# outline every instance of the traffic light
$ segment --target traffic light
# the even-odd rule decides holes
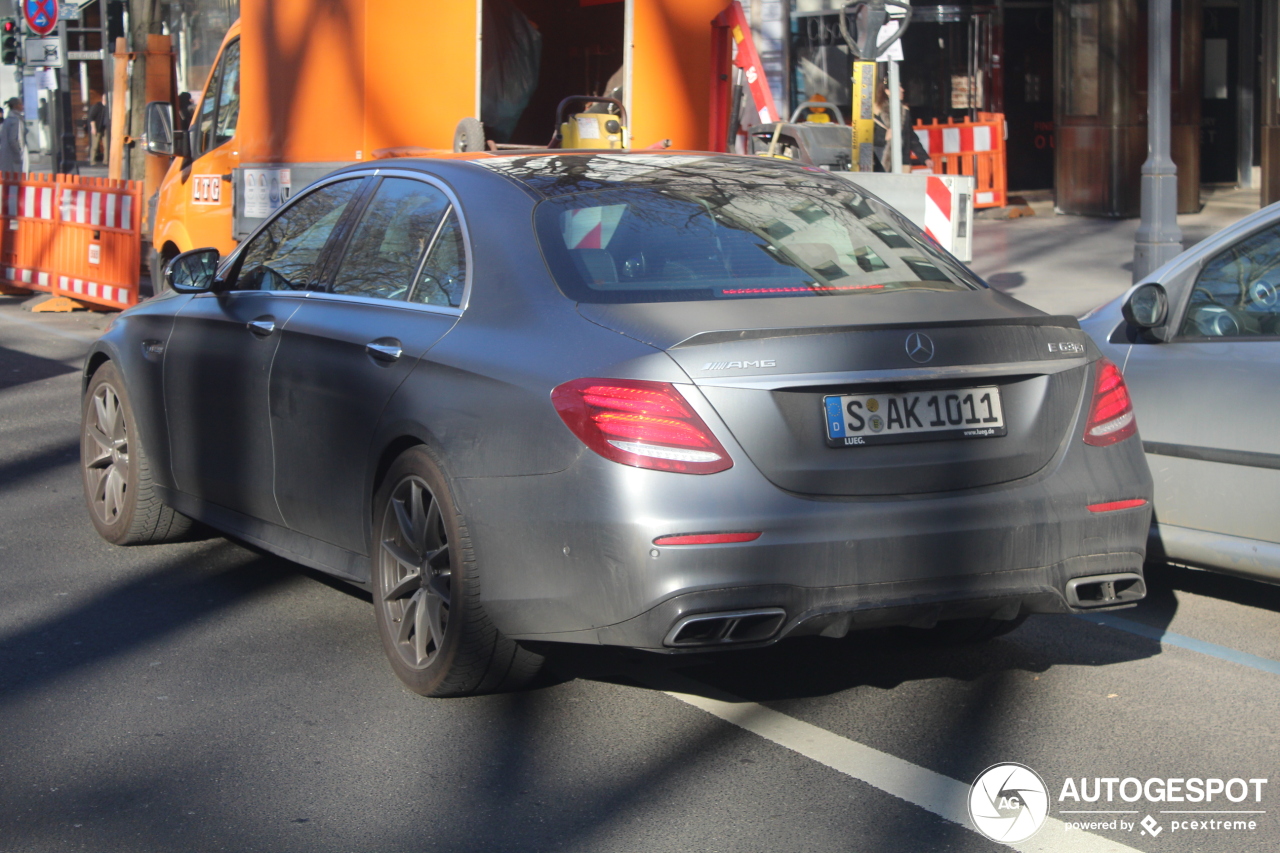
[[[19,26],[17,21],[12,18],[0,19],[0,64],[7,65],[20,65],[19,54]]]

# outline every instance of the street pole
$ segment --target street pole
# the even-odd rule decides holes
[[[903,170],[903,149],[902,140],[900,82],[898,61],[890,59],[888,63],[890,118],[890,131],[891,169],[894,174],[901,174]]]
[[[1141,220],[1136,236],[1133,267],[1133,282],[1137,282],[1182,252],[1182,234],[1176,220],[1177,202],[1177,169],[1170,155],[1171,125],[1171,0],[1151,0],[1148,6],[1148,157],[1141,168]]]
[[[71,96],[66,57],[66,20],[59,20],[57,27],[57,33],[61,43],[61,51],[63,59],[62,67],[56,69],[56,77],[58,86],[55,110],[57,125],[55,135],[57,142],[52,160],[53,172],[71,175],[77,171],[74,124],[72,119]]]

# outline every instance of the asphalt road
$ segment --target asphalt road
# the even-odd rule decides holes
[[[1252,851],[1280,849],[1280,588],[1170,567],[1149,566],[1150,598],[1106,627],[1075,617],[1036,617],[1005,638],[977,646],[941,647],[909,632],[868,633],[841,641],[813,638],[759,651],[676,661],[591,649],[561,652],[546,683],[517,695],[429,701],[401,689],[381,655],[368,597],[298,566],[216,538],[170,546],[115,548],[100,540],[87,520],[77,469],[79,360],[102,318],[34,316],[0,296],[0,851],[223,851],[981,851],[1007,849],[978,835],[963,815],[970,782],[993,763],[1020,762],[1039,772],[1050,792],[1050,820],[1022,850]],[[1265,778],[1260,801],[1197,803],[1060,801],[1066,779]],[[1068,831],[1069,809],[1122,810],[1133,830]],[[1171,820],[1256,820],[1254,830],[1174,830]],[[1247,816],[1167,815],[1162,811],[1261,811]],[[1138,822],[1149,814],[1160,832],[1146,835]]]

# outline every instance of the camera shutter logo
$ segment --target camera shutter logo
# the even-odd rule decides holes
[[[989,768],[979,775],[972,785],[968,803],[970,818],[977,829],[991,840],[1008,843],[1016,843],[1031,837],[1041,828],[1048,814],[1050,799],[1045,783],[1033,769],[1017,763],[1000,763]]]

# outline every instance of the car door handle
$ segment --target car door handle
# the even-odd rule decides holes
[[[401,342],[392,338],[382,338],[366,344],[366,352],[376,360],[384,362],[393,362],[399,359],[403,353]]]
[[[273,317],[260,317],[247,323],[247,328],[256,335],[263,337],[271,335],[277,328]]]

